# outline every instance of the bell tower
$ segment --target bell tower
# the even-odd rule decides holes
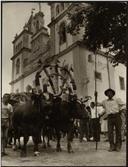
[[[37,13],[34,13],[35,8],[31,10],[31,14],[27,22],[23,27],[22,31],[18,34],[16,34],[16,35],[12,43],[13,43],[13,55],[11,59],[12,61],[12,80],[10,84],[11,84],[12,88],[12,92],[20,92],[24,91],[24,88],[26,84],[25,77],[34,69],[36,64],[38,63],[35,61],[39,59],[39,56],[42,60],[44,55],[48,48],[47,44],[48,45],[49,36],[47,28],[44,25],[44,14],[41,10],[41,5],[39,2],[39,9]]]
[[[45,24],[44,19],[44,14],[41,10],[41,5],[39,2],[39,11],[32,16],[31,26],[32,30],[31,28],[32,34],[33,34],[31,39],[32,53],[31,59],[35,59],[37,57],[41,54],[45,52],[46,50],[46,45],[49,39],[49,36],[48,31],[44,24]]]

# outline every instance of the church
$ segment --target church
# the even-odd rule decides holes
[[[99,51],[95,54],[87,50],[86,46],[83,44],[82,39],[84,31],[82,28],[80,33],[75,36],[73,36],[66,31],[66,27],[68,23],[68,19],[67,15],[68,11],[73,11],[77,8],[77,3],[66,3],[49,2],[48,4],[51,10],[51,21],[48,25],[50,31],[49,35],[48,30],[44,25],[44,21],[45,17],[40,7],[38,12],[34,13],[32,9],[31,15],[27,22],[24,26],[22,31],[17,36],[17,33],[13,41],[13,55],[11,59],[12,63],[12,81],[10,82],[11,86],[11,92],[25,92],[28,86],[35,87],[35,76],[40,67],[39,63],[43,64],[48,61],[50,64],[54,64],[58,61],[60,65],[64,65],[73,70],[72,71],[76,86],[76,92],[79,98],[87,96],[91,96],[94,101],[95,83],[96,78],[98,97],[98,101],[101,101],[105,98],[104,93],[105,90],[110,87],[116,91],[116,96],[122,98],[123,101],[126,101],[126,70],[125,66],[121,65],[114,67],[112,65],[109,61],[109,57],[103,51]],[[43,84],[47,83],[47,77],[42,70],[40,81],[41,88],[43,88]],[[61,81],[54,75],[53,82],[57,91]],[[54,69],[49,69],[49,73],[53,72]],[[80,3],[80,5],[86,5],[86,3]]]

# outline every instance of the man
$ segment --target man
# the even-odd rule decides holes
[[[64,101],[68,102],[70,100],[70,96],[69,98],[70,94],[68,92],[67,88],[63,88],[63,91],[61,97],[62,97],[62,101]]]
[[[43,102],[45,112],[47,112],[46,120],[47,118],[48,120],[48,115],[50,114],[52,105],[53,98],[53,94],[49,92],[47,86],[48,88],[48,84],[44,84],[43,87],[43,91],[40,95],[40,98]]]
[[[92,134],[91,121],[91,110],[90,106],[87,106],[86,108],[88,112],[88,117],[89,117],[88,121],[89,133],[89,141],[94,139],[91,137],[93,136]]]
[[[103,93],[109,98],[105,100],[102,103],[103,108],[105,109],[105,113],[107,117],[108,121],[108,135],[110,146],[109,152],[114,151],[120,151],[121,149],[122,142],[121,135],[121,129],[122,123],[121,119],[120,112],[125,106],[123,102],[122,103],[121,99],[115,99],[113,98],[115,94],[115,91],[114,90],[109,88],[110,89],[108,89]],[[114,143],[114,127],[115,129],[116,136],[116,140]]]
[[[102,133],[104,137],[104,141],[107,142],[108,142],[108,121],[105,114],[103,114],[104,115],[100,117],[101,127],[101,133]],[[104,111],[102,112],[104,113]]]
[[[48,91],[48,86],[49,86],[48,84],[44,84],[43,86],[43,90],[42,94],[40,91],[40,98],[43,102],[44,109],[43,109],[45,113],[44,112],[45,117],[44,121],[45,123],[43,124],[45,124],[43,128],[43,131],[44,135],[47,135],[49,139],[52,139],[53,136],[51,135],[54,134],[53,130],[50,125],[50,115],[52,111],[52,104],[53,98],[53,94]],[[50,146],[49,143],[48,145]]]
[[[82,103],[81,106],[82,104],[85,110],[85,114],[83,118],[81,119],[80,120],[80,141],[81,143],[84,139],[84,141],[89,141],[89,110],[87,109],[85,104],[83,103],[85,102],[82,102]],[[83,101],[83,99],[83,98],[80,99]]]
[[[84,139],[84,141],[89,141],[90,140],[89,137],[89,118],[82,118],[84,119],[80,119],[80,141],[81,143]]]
[[[91,129],[92,135],[91,139],[94,141],[100,141],[100,124],[99,115],[99,111],[97,108],[97,114],[96,112],[95,103],[93,102],[90,103],[91,115]]]
[[[52,100],[53,96],[48,90],[48,84],[44,84],[43,86],[43,90],[42,94],[45,101],[46,100],[48,102]]]
[[[6,143],[7,145],[8,135],[8,131],[10,124],[11,118],[11,114],[13,111],[12,107],[9,103],[9,94],[4,94],[2,102],[2,112],[1,116],[2,114],[1,119],[2,117],[1,122],[1,135],[2,147],[1,145],[2,152],[2,156],[3,156],[7,155],[5,151]]]

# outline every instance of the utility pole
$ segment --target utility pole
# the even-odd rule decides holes
[[[108,77],[109,88],[111,88],[110,75],[109,65],[109,61],[108,54],[106,54],[107,58],[107,65]]]
[[[97,120],[97,96],[98,98],[97,85],[96,77],[97,67],[97,56],[95,51],[94,55],[95,53],[95,90],[94,94],[95,98],[95,108],[96,118]],[[96,138],[96,151],[98,147],[98,142]],[[98,133],[98,129],[96,133],[97,135]]]

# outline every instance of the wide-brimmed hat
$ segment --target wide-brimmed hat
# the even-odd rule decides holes
[[[115,95],[115,91],[113,89],[109,88],[110,89],[105,90],[104,94],[107,96],[109,91],[111,91],[113,93],[113,97]]]

